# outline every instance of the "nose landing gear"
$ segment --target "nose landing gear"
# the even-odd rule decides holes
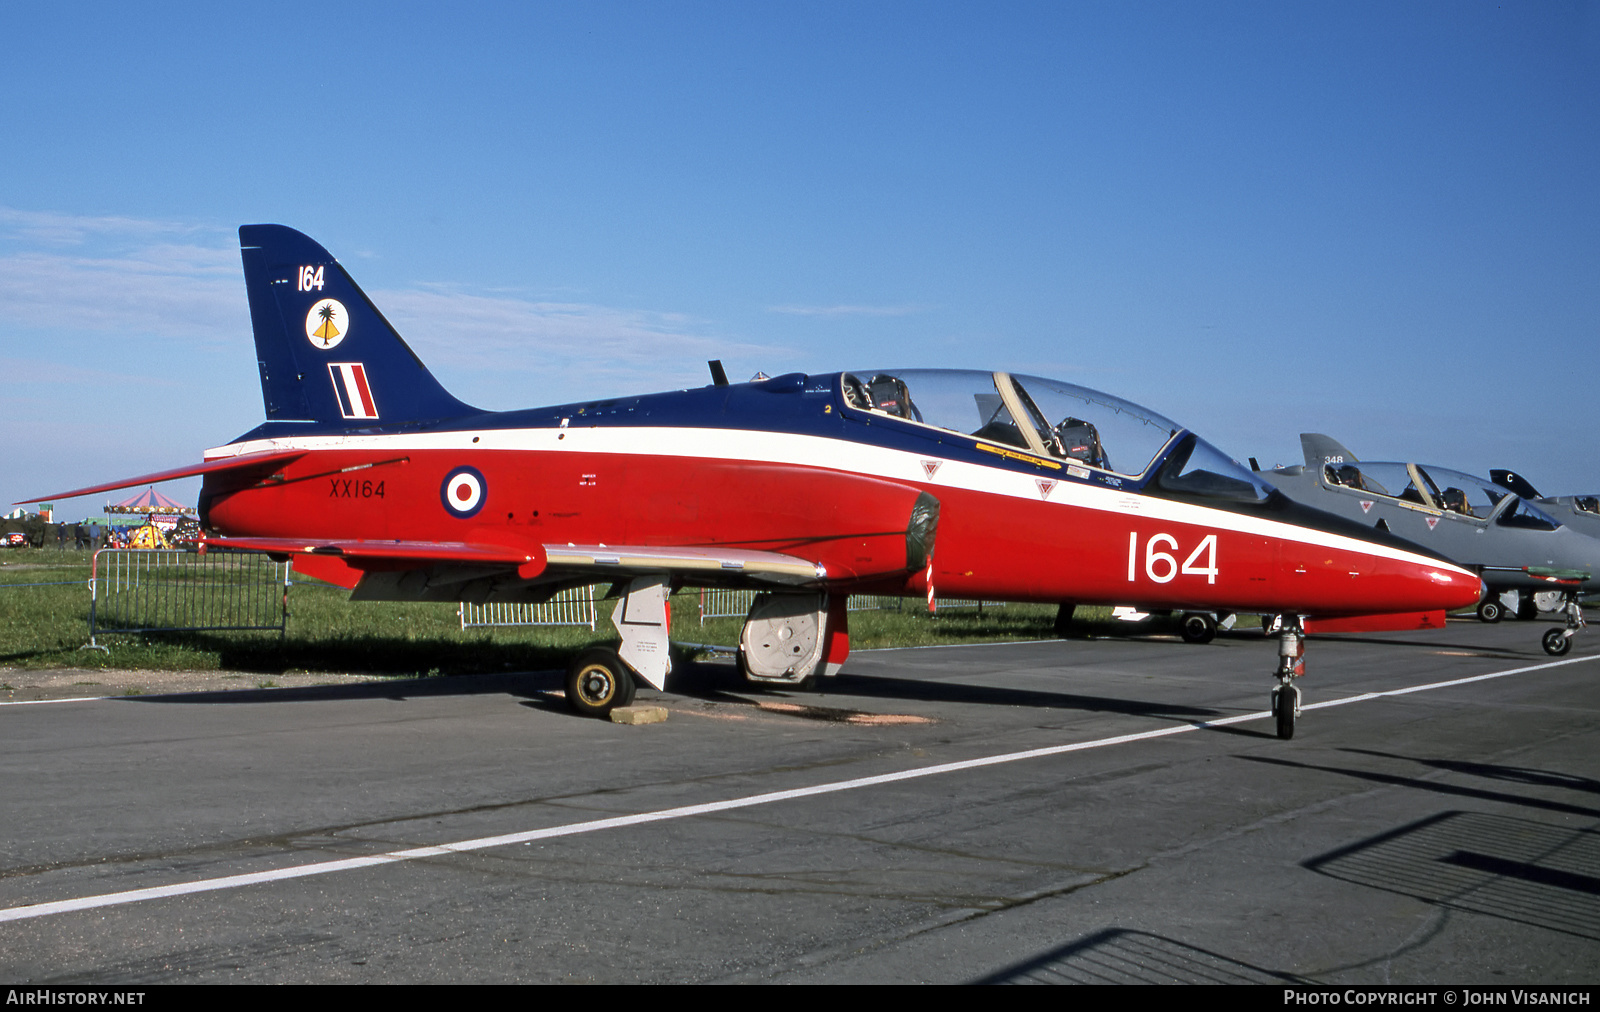
[[[1304,675],[1305,631],[1299,615],[1275,617],[1270,630],[1277,631],[1279,639],[1278,663],[1275,675],[1279,683],[1271,691],[1271,710],[1275,719],[1277,736],[1286,741],[1294,736],[1295,724],[1301,708],[1301,693],[1294,680]]]
[[[1578,602],[1578,590],[1566,590],[1564,594],[1563,610],[1565,614],[1566,623],[1564,628],[1548,630],[1542,638],[1542,646],[1545,652],[1552,656],[1563,656],[1570,651],[1572,639],[1578,631],[1587,625]]]

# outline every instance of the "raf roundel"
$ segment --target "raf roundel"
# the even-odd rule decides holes
[[[477,469],[463,466],[452,470],[443,481],[440,490],[441,501],[448,512],[456,517],[469,518],[477,514],[483,505],[485,494],[485,482],[483,476]]]
[[[348,332],[349,320],[347,310],[339,301],[332,299],[323,299],[311,307],[305,319],[305,332],[309,341],[320,350],[329,350],[340,344]]]

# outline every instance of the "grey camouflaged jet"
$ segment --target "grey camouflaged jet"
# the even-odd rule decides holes
[[[1541,641],[1545,652],[1558,657],[1569,651],[1572,637],[1585,623],[1577,601],[1580,593],[1600,589],[1600,539],[1583,532],[1588,523],[1565,523],[1504,485],[1433,465],[1362,461],[1334,439],[1322,434],[1300,435],[1306,463],[1263,472],[1287,497],[1388,531],[1481,574],[1486,589],[1477,610],[1480,619],[1492,623],[1502,618],[1501,594],[1517,591],[1519,617],[1532,618],[1536,614],[1535,593],[1559,591],[1566,628],[1548,630]]]

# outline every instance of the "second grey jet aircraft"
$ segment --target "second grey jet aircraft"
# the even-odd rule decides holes
[[[1586,535],[1502,485],[1434,465],[1361,461],[1339,442],[1323,434],[1301,434],[1305,463],[1264,472],[1289,498],[1395,533],[1481,574],[1486,589],[1478,607],[1479,618],[1493,622],[1501,617],[1500,594],[1515,590],[1531,604],[1534,592],[1561,591],[1567,627],[1548,631],[1541,642],[1546,652],[1558,656],[1570,650],[1571,638],[1585,623],[1576,598],[1581,591],[1596,589],[1595,575],[1600,572],[1600,539]],[[1518,611],[1531,618],[1531,608]]]

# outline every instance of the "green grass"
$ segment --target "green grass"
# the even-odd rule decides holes
[[[333,672],[415,677],[564,667],[574,654],[590,645],[617,641],[608,619],[614,602],[603,602],[596,630],[560,626],[461,630],[454,603],[352,603],[343,589],[297,578],[291,592],[287,633],[235,632],[98,635],[111,652],[80,649],[88,640],[88,553],[54,550],[9,549],[0,552],[0,667],[235,671],[261,676],[291,672]],[[854,649],[1045,639],[1054,637],[1055,605],[1016,604],[982,609],[949,609],[930,617],[920,599],[905,599],[901,610],[850,612],[851,643]],[[728,646],[736,644],[743,619],[725,618],[699,623],[696,594],[689,591],[673,597],[673,639],[678,642]],[[1162,615],[1137,624],[1112,620],[1109,608],[1079,609],[1072,631],[1078,636],[1178,635],[1178,621]],[[1254,627],[1254,616],[1240,616],[1239,628]]]
[[[97,635],[110,652],[80,649],[88,640],[87,553],[23,549],[0,554],[0,667],[226,670],[265,675],[289,672],[357,672],[410,677],[563,667],[574,654],[588,646],[617,640],[608,620],[613,602],[602,603],[596,630],[566,627],[460,629],[455,604],[421,603],[353,603],[342,589],[297,579],[291,591],[288,633],[234,632]],[[1050,638],[1055,614],[1054,605],[1015,605],[946,611],[930,617],[919,599],[907,599],[903,610],[851,612],[852,645],[855,649]],[[680,642],[733,646],[743,619],[715,619],[699,624],[696,594],[690,591],[673,597],[673,639]],[[62,581],[61,586],[18,586]]]

